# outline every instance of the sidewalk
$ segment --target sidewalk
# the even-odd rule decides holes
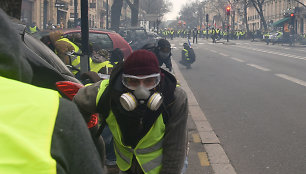
[[[178,80],[180,84],[187,94],[188,97],[189,107],[188,132],[189,136],[190,149],[188,157],[189,166],[188,166],[186,174],[212,174],[210,173],[219,174],[236,174],[236,173],[227,156],[222,147],[218,138],[207,120],[190,88],[182,75],[175,61],[172,61],[174,71],[175,75]],[[200,162],[200,166],[196,161],[196,155]]]

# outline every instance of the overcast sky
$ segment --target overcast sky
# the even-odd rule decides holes
[[[172,20],[177,19],[175,18],[179,15],[179,11],[180,11],[182,6],[188,2],[190,2],[190,0],[170,0],[170,3],[171,1],[173,5],[171,9],[170,9],[171,11],[164,16],[164,20]]]

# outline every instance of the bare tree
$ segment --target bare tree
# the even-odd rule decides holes
[[[263,8],[264,0],[249,0],[251,1],[253,5],[260,17],[261,21],[262,25],[263,23],[264,31],[267,31],[267,26],[266,21],[263,14]]]
[[[19,19],[21,18],[21,8],[22,0],[0,0],[0,8],[4,10],[9,16]]]
[[[238,0],[228,0],[228,4],[230,5],[231,9],[231,14],[230,12],[231,18],[231,23],[232,31],[236,30],[235,29],[235,17],[238,4]]]
[[[130,0],[126,0],[126,1],[129,6],[131,10],[131,26],[136,26],[138,25],[138,21],[139,7],[139,0],[134,0],[134,1],[132,4]]]
[[[198,19],[198,17],[197,10],[198,12],[198,7],[196,2],[193,2],[189,4],[185,4],[182,9],[181,9],[179,13],[180,15],[180,19],[184,21],[185,21],[187,26],[193,27],[197,26],[198,22],[197,23]]]
[[[162,16],[166,13],[169,12],[171,7],[172,7],[172,3],[168,0],[142,0],[142,3],[140,4],[140,8],[146,12],[148,14],[160,14],[158,15]]]
[[[244,22],[246,29],[248,35],[250,32],[248,23],[247,14],[247,9],[249,0],[243,0],[243,14]]]
[[[229,3],[225,0],[208,0],[210,1],[206,1],[210,4],[207,6],[211,8],[207,9],[210,13],[214,14],[216,15],[212,17],[215,19],[216,19],[220,20],[223,25],[225,17],[226,16],[225,11],[225,9],[228,4]]]
[[[123,0],[114,0],[114,1],[111,7],[111,29],[117,32],[119,31],[120,21],[121,11],[123,4]]]

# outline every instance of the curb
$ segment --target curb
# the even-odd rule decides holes
[[[201,109],[196,99],[184,78],[179,69],[175,61],[172,61],[173,69],[175,73],[176,78],[178,79],[180,84],[185,91],[188,97],[188,103],[189,111],[193,121],[196,125],[197,131],[198,131],[204,148],[208,155],[209,160],[212,168],[215,174],[237,174],[235,170],[229,160],[217,136],[213,130],[205,115]]]

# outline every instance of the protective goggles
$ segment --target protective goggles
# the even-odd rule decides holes
[[[157,74],[153,74],[144,76],[135,76],[126,74],[122,74],[122,82],[124,86],[131,90],[135,90],[136,89],[140,86],[142,86],[147,89],[150,90],[154,88],[159,84],[160,80],[160,75],[158,72]]]

